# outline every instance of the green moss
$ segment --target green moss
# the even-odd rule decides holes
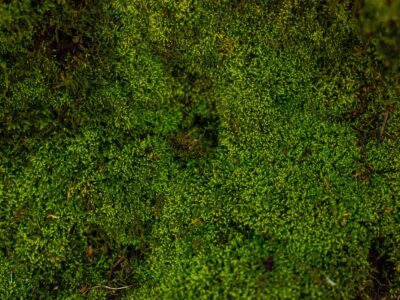
[[[210,1],[144,1],[128,0],[95,1],[27,0],[23,1],[3,1],[0,5],[0,240],[0,293],[4,299],[26,298],[49,299],[107,299],[111,297],[127,299],[230,299],[289,298],[364,299],[397,298],[400,292],[399,212],[400,146],[398,30],[398,3],[394,1]]]

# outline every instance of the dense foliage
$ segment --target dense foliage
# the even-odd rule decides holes
[[[219,0],[0,0],[0,299],[107,299],[112,298],[135,299],[300,299],[395,299],[400,296],[400,109],[400,1],[378,0]]]

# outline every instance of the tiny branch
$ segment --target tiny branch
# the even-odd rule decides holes
[[[111,266],[110,271],[113,272],[124,260],[125,262],[126,257],[125,256],[121,256],[114,265]]]
[[[119,287],[115,288],[103,285],[98,285],[100,286],[95,286],[90,288],[90,289],[101,288],[107,289],[110,290],[118,290],[127,289],[133,286],[127,286]]]
[[[88,293],[91,289],[96,289],[101,288],[113,291],[121,290],[131,288],[132,286],[133,285],[118,287],[112,287],[104,285],[99,285],[95,286],[86,288],[82,288],[81,291],[84,294]]]
[[[380,134],[380,138],[378,139],[382,140],[383,138],[384,130],[388,119],[389,111],[386,111],[384,115],[384,119],[382,124]]]

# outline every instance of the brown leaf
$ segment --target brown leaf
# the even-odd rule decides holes
[[[92,257],[94,253],[94,249],[90,246],[89,246],[86,252],[86,254],[90,259]]]

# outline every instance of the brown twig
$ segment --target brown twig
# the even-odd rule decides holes
[[[83,294],[87,294],[91,289],[103,288],[109,290],[115,291],[120,290],[127,289],[132,287],[132,285],[127,286],[117,287],[116,288],[104,285],[99,285],[97,286],[90,287],[84,288],[82,288],[81,291]]]
[[[110,279],[113,274],[115,270],[120,264],[126,260],[126,257],[125,256],[121,256],[111,267],[108,273],[108,278]]]
[[[95,286],[90,288],[90,289],[99,288],[104,288],[110,290],[119,290],[131,288],[133,286],[127,286],[119,287],[115,288],[103,285],[98,285],[100,286]]]
[[[386,111],[384,115],[384,119],[381,127],[379,140],[381,141],[383,138],[384,130],[388,119],[389,111]]]

